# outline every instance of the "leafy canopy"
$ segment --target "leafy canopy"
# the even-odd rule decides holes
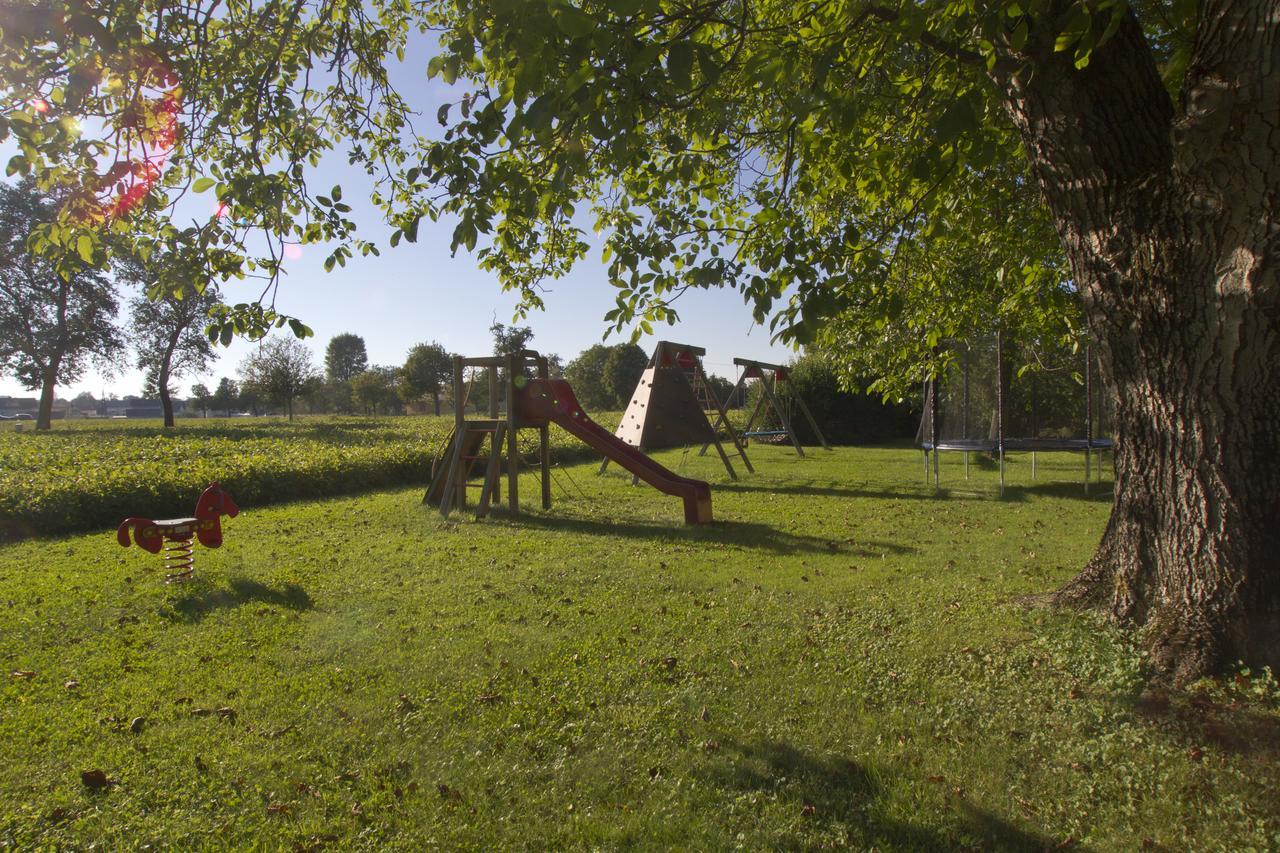
[[[618,297],[606,320],[618,331],[646,332],[677,317],[672,301],[688,287],[736,287],[784,341],[821,346],[899,373],[919,366],[937,340],[1001,322],[1069,336],[1080,320],[1053,229],[1032,185],[991,71],[1017,60],[1029,32],[1056,32],[1055,46],[1083,68],[1131,7],[1117,0],[928,0],[912,3],[746,0],[433,0],[419,5],[397,0],[201,0],[176,7],[153,0],[46,5],[4,13],[0,63],[10,84],[0,138],[14,138],[22,150],[9,169],[82,188],[81,199],[41,236],[43,251],[98,258],[102,223],[117,237],[183,254],[210,277],[263,279],[262,299],[227,308],[213,329],[227,339],[291,321],[270,308],[285,243],[334,241],[328,267],[378,248],[358,238],[340,187],[316,192],[305,179],[324,153],[338,148],[379,182],[372,198],[395,228],[390,243],[416,239],[422,218],[451,222],[454,247],[472,250],[528,308],[541,306],[541,286],[598,247]],[[457,96],[435,111],[443,131],[418,128],[384,70],[416,31],[437,33],[441,45],[426,73],[453,86]],[[1135,5],[1171,81],[1186,56],[1193,3]],[[174,204],[185,191],[214,192],[222,214],[179,227]]]

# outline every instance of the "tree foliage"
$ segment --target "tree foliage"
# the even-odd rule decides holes
[[[29,250],[30,237],[56,216],[58,200],[39,191],[31,180],[25,180],[16,186],[0,185],[0,366],[29,389],[42,389],[37,428],[48,429],[56,385],[74,381],[84,372],[91,358],[108,359],[122,346],[122,337],[113,321],[117,308],[115,285],[108,276],[86,261],[61,266]]]
[[[331,338],[326,348],[325,359],[325,375],[331,381],[347,382],[368,368],[368,359],[365,341],[361,336],[351,333],[342,333]]]
[[[129,337],[135,347],[135,365],[146,374],[162,402],[165,427],[174,426],[172,402],[170,398],[170,381],[181,376],[205,371],[215,359],[214,347],[203,331],[210,313],[219,300],[217,289],[209,286],[202,293],[189,285],[176,291],[165,289],[155,300],[141,293],[130,300],[130,324]],[[147,281],[145,269],[141,265],[136,273],[140,280]]]
[[[438,342],[416,344],[409,350],[404,364],[399,371],[397,390],[401,398],[408,404],[428,396],[432,398],[435,414],[440,415],[440,394],[452,380],[453,358]]]
[[[273,401],[283,406],[291,421],[294,413],[293,402],[304,390],[308,382],[318,375],[310,349],[295,339],[281,336],[268,337],[258,345],[257,349],[244,358],[239,368],[242,379],[242,393],[245,386],[253,387]]]

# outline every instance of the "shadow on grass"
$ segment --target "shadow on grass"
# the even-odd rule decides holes
[[[701,543],[730,544],[784,554],[797,553],[845,553],[857,556],[879,556],[885,552],[897,554],[914,552],[914,548],[905,545],[875,541],[844,542],[792,533],[764,524],[734,520],[694,526],[681,526],[674,522],[624,522],[568,516],[522,514],[515,518],[501,510],[495,510],[494,515],[522,526],[543,528],[550,531],[579,533],[592,536],[615,536],[623,538]]]
[[[298,611],[311,609],[314,605],[308,593],[297,584],[289,583],[279,590],[252,580],[237,578],[230,581],[229,588],[208,590],[203,592],[190,594],[172,603],[172,615],[176,618],[191,621],[198,621],[216,610],[234,608],[256,602],[273,605]]]
[[[962,799],[953,800],[961,825],[954,832],[912,825],[904,821],[878,815],[877,802],[883,793],[880,783],[863,765],[839,756],[819,756],[781,741],[747,742],[728,741],[704,771],[712,782],[727,790],[763,794],[784,802],[793,801],[797,812],[820,827],[847,831],[854,846],[939,850],[973,847],[1017,851],[1041,851],[1054,848],[1050,840],[1021,828]]]
[[[719,491],[847,498],[898,499],[931,500],[935,498],[935,493],[931,488],[912,491],[893,489],[877,489],[829,486],[816,486],[800,484],[757,485],[739,482],[716,483],[713,488],[713,493]]]
[[[1206,745],[1225,752],[1251,756],[1260,761],[1269,762],[1280,760],[1280,717],[1263,709],[1236,702],[1227,703],[1215,702],[1201,695],[1156,690],[1145,691],[1132,706],[1140,720],[1172,732],[1192,748]]]

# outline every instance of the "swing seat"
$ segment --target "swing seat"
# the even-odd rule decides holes
[[[748,437],[767,437],[784,436],[788,434],[785,430],[759,430],[757,431],[751,431],[742,433],[743,436]]]

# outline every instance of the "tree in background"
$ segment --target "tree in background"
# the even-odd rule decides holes
[[[345,382],[368,369],[368,361],[365,341],[361,336],[351,333],[342,333],[331,338],[326,349],[325,360],[325,376],[331,381]]]
[[[135,366],[145,371],[161,402],[165,427],[174,427],[173,408],[169,385],[171,380],[185,374],[204,371],[215,359],[213,345],[204,332],[204,325],[212,308],[220,302],[216,288],[206,287],[202,293],[189,285],[182,285],[176,291],[167,289],[155,300],[143,294],[130,300],[131,326],[129,334],[136,351]]]
[[[212,394],[204,383],[195,383],[190,387],[191,402],[201,410],[202,417],[207,418],[209,409],[212,402]]]
[[[366,414],[389,414],[398,413],[400,399],[397,393],[397,383],[400,373],[396,368],[375,365],[350,380],[354,404]]]
[[[493,355],[502,356],[520,351],[528,348],[534,336],[533,330],[529,327],[512,325],[508,326],[498,322],[494,322],[489,329],[493,337]]]
[[[230,378],[223,377],[210,398],[210,405],[213,409],[222,411],[226,416],[230,416],[233,408],[238,405],[239,397],[239,391],[238,384]]]
[[[611,390],[605,382],[605,366],[611,348],[603,344],[593,344],[583,351],[566,365],[564,372],[565,379],[570,382],[578,399],[587,410],[599,411],[613,409],[615,401]]]
[[[875,444],[912,439],[918,429],[920,414],[918,409],[910,405],[889,403],[864,391],[869,382],[863,382],[863,391],[854,392],[847,390],[849,383],[826,358],[809,354],[801,357],[788,367],[788,379],[793,391],[803,399],[828,441],[841,444]],[[817,437],[812,434],[807,420],[797,412],[791,418],[791,424],[804,444],[817,444]]]
[[[441,415],[440,395],[445,386],[451,382],[453,366],[452,356],[437,342],[416,344],[408,352],[405,363],[400,370],[396,388],[402,400],[408,403],[416,402],[429,395],[432,399],[434,414]]]
[[[648,364],[648,354],[639,346],[633,343],[617,344],[610,348],[604,364],[604,385],[612,400],[610,408],[624,410]]]
[[[43,256],[28,251],[28,238],[40,227],[57,219],[57,200],[39,192],[29,178],[16,186],[0,184],[0,366],[28,389],[41,389],[36,429],[49,429],[57,384],[76,381],[83,373],[90,359],[109,360],[124,343],[113,321],[117,309],[116,292],[112,281],[101,271],[102,257],[87,245],[79,267],[59,267]]]
[[[310,379],[318,375],[310,349],[294,338],[282,337],[268,337],[260,343],[257,349],[242,360],[239,368],[243,384],[255,386],[270,400],[283,406],[290,421],[294,414],[293,403]]]
[[[83,391],[76,395],[71,402],[71,410],[76,413],[84,416],[90,413],[96,414],[98,407],[98,401],[91,392]]]
[[[585,408],[595,410],[614,410],[626,407],[648,361],[648,356],[640,346],[628,343],[614,345],[594,344],[583,351],[564,368],[564,376],[573,386],[576,394]]]

